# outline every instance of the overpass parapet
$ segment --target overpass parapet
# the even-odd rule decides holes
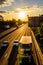
[[[37,56],[36,60],[35,61],[36,65],[43,65],[43,55],[40,48],[36,39],[32,30],[31,31],[32,40],[34,44],[34,49],[36,54],[33,56]],[[37,63],[36,64],[36,62],[37,62]]]

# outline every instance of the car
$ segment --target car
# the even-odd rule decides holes
[[[1,43],[0,55],[0,60],[6,50],[9,44],[8,41],[3,41],[2,45]]]
[[[15,40],[13,44],[14,45],[18,46],[19,41],[17,40]]]
[[[0,45],[3,47],[4,46],[8,46],[9,45],[8,41],[2,41],[4,42]]]
[[[10,54],[8,61],[8,65],[12,65],[15,64],[16,59],[17,60],[18,48],[18,40],[15,40],[13,43],[13,47]]]
[[[10,27],[10,25],[5,25],[5,29],[9,29]]]

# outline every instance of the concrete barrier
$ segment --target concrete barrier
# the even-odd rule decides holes
[[[43,65],[43,55],[39,46],[34,35],[33,31],[31,29],[31,34],[34,47],[37,58],[37,63],[35,64],[39,65]],[[35,60],[35,62],[36,62],[36,61]]]

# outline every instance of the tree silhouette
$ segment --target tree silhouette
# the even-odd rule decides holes
[[[19,18],[18,20],[18,25],[21,25],[22,23],[22,22]]]
[[[2,15],[0,15],[0,21],[3,21],[4,20]]]

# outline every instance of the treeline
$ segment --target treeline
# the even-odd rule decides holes
[[[40,22],[40,26],[35,27],[31,27],[31,28],[33,31],[35,36],[40,48],[42,53],[43,53],[43,19],[41,19]]]
[[[6,20],[8,21],[0,20],[0,32],[10,28],[12,27],[16,27],[19,28],[17,27],[23,23],[24,22],[19,19],[18,20],[17,22],[15,19],[11,19],[13,20]]]
[[[0,27],[2,28],[6,26],[7,25],[9,25],[11,27],[15,27],[16,25],[16,27],[22,24],[23,23],[19,18],[17,22],[15,19],[13,19],[11,20],[3,21],[5,20],[0,21]]]
[[[36,38],[39,44],[40,42],[42,45],[43,41],[43,21],[41,19],[40,26],[38,27],[31,27],[31,28],[33,31]]]

